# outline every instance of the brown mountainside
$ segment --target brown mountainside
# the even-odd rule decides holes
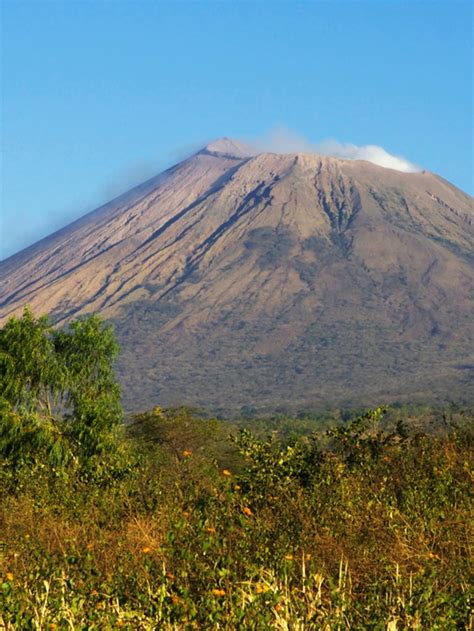
[[[235,141],[222,139],[171,169],[0,264],[0,318],[20,312],[26,302],[37,312],[50,312],[57,321],[96,311],[114,322],[122,349],[118,368],[122,378],[126,406],[131,409],[182,403],[235,409],[244,406],[291,407],[362,404],[407,399],[439,400],[448,398],[473,400],[474,232],[472,198],[439,177],[428,172],[403,173],[360,161],[349,161],[309,154],[257,154]]]

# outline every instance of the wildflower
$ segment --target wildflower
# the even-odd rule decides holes
[[[190,512],[188,511],[183,511],[183,513],[182,513],[185,518],[188,518],[190,516]]]
[[[212,534],[216,533],[216,529],[213,527],[207,527],[206,530],[207,532]]]
[[[182,456],[185,458],[191,457],[193,452],[190,450],[185,450],[182,452]]]
[[[280,612],[282,609],[283,608],[281,604],[280,603],[276,603],[278,604],[275,604],[274,609],[276,612]]]
[[[177,604],[178,604],[180,599],[179,598],[177,595],[172,595],[171,599],[172,603],[176,605]]]
[[[212,590],[212,594],[216,596],[225,596],[226,593],[225,590],[217,588],[215,588]]]
[[[311,560],[312,556],[312,555],[308,553],[309,554],[305,554],[304,556],[305,560]]]
[[[248,507],[244,507],[242,510],[245,515],[247,516],[251,516],[253,514],[250,508]]]
[[[92,550],[93,546],[93,544],[92,543],[88,543],[86,546],[87,550]]]
[[[257,594],[260,594],[267,591],[266,587],[265,586],[261,584],[257,584],[256,586],[256,590],[255,590]]]
[[[90,594],[92,596],[97,596],[98,594],[97,589],[96,591],[95,589],[91,591]]]
[[[147,554],[151,552],[151,548],[147,546],[146,546],[142,548],[142,552],[143,554]]]
[[[294,559],[293,555],[289,554],[284,556],[284,559],[290,561]]]
[[[9,572],[7,572],[6,575],[7,580],[9,581],[13,581],[14,577],[13,573]]]
[[[229,477],[233,474],[227,469],[223,469],[222,474],[227,477]]]
[[[166,578],[170,580],[174,580],[175,576],[170,572],[166,572],[165,577],[166,575]]]
[[[234,490],[237,491],[241,490],[241,486],[240,486],[236,484],[235,486],[234,484]]]
[[[53,631],[57,628],[57,624],[55,623],[50,623],[49,625],[49,629],[52,631]]]
[[[123,620],[117,620],[116,622],[116,626],[120,628],[125,626],[125,621]]]

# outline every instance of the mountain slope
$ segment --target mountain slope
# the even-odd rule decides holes
[[[474,238],[472,199],[432,173],[402,173],[361,161],[348,161],[308,154],[257,154],[234,140],[221,139],[175,167],[0,264],[0,317],[17,312],[26,301],[37,311],[50,311],[57,320],[97,311],[114,322],[123,349],[119,365],[127,408],[140,409],[159,402],[165,405],[181,403],[234,408],[246,405],[290,406],[367,403],[378,400],[472,398],[474,277],[473,266]]]

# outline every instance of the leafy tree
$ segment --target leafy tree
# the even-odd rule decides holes
[[[381,427],[381,421],[387,410],[386,406],[382,406],[375,409],[368,410],[345,426],[338,426],[327,431],[327,436],[332,439],[332,450],[349,466],[365,465],[370,466],[384,453],[387,447],[401,445],[408,437],[407,430],[403,422],[398,421],[393,431],[384,431]]]
[[[109,445],[113,430],[121,420],[120,391],[113,370],[113,361],[119,351],[112,330],[95,315],[74,322],[65,330],[54,330],[47,316],[35,317],[29,308],[25,307],[22,318],[11,317],[0,331],[0,455],[16,463],[35,458],[40,452],[47,453],[51,462],[62,464],[77,457],[88,457],[101,452]]]

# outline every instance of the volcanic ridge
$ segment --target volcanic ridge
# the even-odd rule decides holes
[[[114,324],[122,350],[117,367],[122,383],[126,409],[141,410],[154,405],[188,404],[216,410],[292,409],[374,404],[382,402],[416,400],[433,402],[451,399],[474,402],[474,235],[472,198],[438,176],[428,172],[404,173],[363,162],[305,154],[258,153],[235,140],[219,139],[186,160],[46,238],[0,263],[0,319],[20,313],[26,303],[37,313],[49,312],[58,325],[88,313],[99,313]]]

